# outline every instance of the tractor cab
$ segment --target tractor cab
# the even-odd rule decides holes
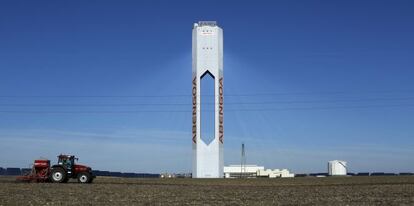
[[[73,168],[75,164],[75,160],[77,160],[79,159],[74,157],[76,156],[72,155],[59,155],[58,158],[58,165],[60,165],[64,167],[67,171],[69,173],[71,173]]]

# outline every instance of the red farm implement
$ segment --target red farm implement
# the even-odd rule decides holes
[[[17,180],[29,182],[47,182],[49,181],[50,169],[50,161],[48,160],[35,160],[31,171],[28,174],[24,174],[24,176],[21,176],[17,177]]]

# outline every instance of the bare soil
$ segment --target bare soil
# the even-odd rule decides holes
[[[333,177],[317,178],[313,177],[278,179],[149,179],[127,178],[111,178],[99,177],[91,184],[79,184],[75,182],[71,182],[64,184],[42,183],[25,183],[15,182],[15,177],[0,177],[0,205],[414,205],[414,176],[385,176],[381,177]]]

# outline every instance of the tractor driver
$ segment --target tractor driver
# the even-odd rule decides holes
[[[66,156],[65,156],[63,157],[62,158],[62,162],[64,166],[65,166],[68,171],[70,171],[72,166],[71,164],[71,160]]]
[[[72,169],[72,157],[66,157],[65,160],[66,169],[68,170],[68,173],[71,173]]]
[[[72,160],[69,156],[69,158],[66,158],[66,162],[65,163],[67,167],[68,171],[71,171],[72,167]]]

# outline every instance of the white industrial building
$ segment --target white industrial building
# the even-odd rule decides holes
[[[328,162],[328,175],[333,176],[342,176],[347,175],[347,162],[345,161],[337,160],[333,160]]]
[[[192,165],[192,178],[222,178],[224,165],[223,158],[223,139],[224,135],[223,122],[223,30],[217,26],[216,22],[206,21],[201,21],[194,24],[192,32],[192,143],[193,156]],[[214,129],[213,140],[210,142],[205,142],[201,136],[201,112],[205,107],[201,104],[201,78],[214,78]]]
[[[230,165],[224,167],[224,174],[225,178],[230,178],[249,177],[256,177],[257,173],[257,171],[261,170],[265,170],[263,166],[251,165]]]
[[[265,177],[272,178],[283,177],[281,178],[290,177],[294,177],[294,174],[289,172],[289,170],[285,169],[266,169],[262,166],[252,165],[230,165],[224,167],[224,174],[225,178],[236,178],[245,177],[249,178],[256,177]]]
[[[292,173],[290,173],[290,171],[286,169],[280,169],[282,170],[276,169],[273,170],[269,169],[262,169],[257,171],[257,177],[264,177],[275,178],[282,177],[280,178],[290,177],[294,177],[294,174]]]

